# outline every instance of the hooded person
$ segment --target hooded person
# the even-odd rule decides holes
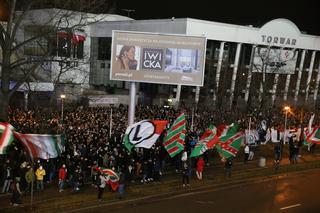
[[[46,173],[45,169],[41,166],[38,166],[40,167],[36,170],[35,174],[36,176],[37,186],[37,190],[39,190],[43,191],[44,189],[44,185],[43,183],[44,177],[46,174]]]

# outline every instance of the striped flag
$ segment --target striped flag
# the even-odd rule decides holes
[[[120,178],[119,177],[117,173],[111,169],[108,169],[104,167],[96,167],[95,169],[98,171],[102,172],[101,173],[109,178],[111,182],[115,182],[119,181]]]
[[[125,135],[123,139],[123,142],[125,146],[129,151],[130,152],[133,147],[141,147],[145,148],[150,149],[152,146],[157,140],[163,131],[166,126],[168,122],[169,121],[163,120],[145,120],[135,123],[127,128]]]
[[[320,128],[313,128],[311,132],[307,134],[306,139],[307,142],[310,143],[320,144]]]
[[[185,114],[183,113],[181,113],[174,122],[173,124],[168,131],[163,144],[168,153],[169,153],[170,157],[173,157],[179,153],[184,149],[186,129],[186,125]]]
[[[219,138],[219,142],[216,146],[217,150],[221,157],[226,158],[235,157],[244,141],[245,141],[245,134],[242,132],[238,131],[239,125],[237,124],[231,124],[223,133]]]
[[[58,157],[65,149],[65,140],[64,135],[53,135],[31,134],[23,134],[16,132],[14,132],[15,137],[25,146],[32,159],[37,158],[45,159],[54,158]]]
[[[218,136],[217,135],[217,128],[215,127],[209,127],[200,138],[199,142],[197,143],[190,156],[191,157],[195,157],[201,155],[206,151],[209,149],[212,149],[219,140]]]
[[[8,147],[12,142],[14,140],[13,131],[14,128],[8,123],[6,123],[0,122],[0,154],[6,154],[6,151]]]

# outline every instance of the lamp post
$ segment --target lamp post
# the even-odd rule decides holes
[[[286,142],[286,138],[287,128],[287,115],[290,110],[290,107],[289,106],[285,106],[284,108],[285,112],[285,120],[284,135],[284,141],[283,139],[285,145]]]
[[[61,100],[61,122],[63,123],[64,109],[64,100],[66,97],[66,95],[65,94],[61,94],[60,96]]]

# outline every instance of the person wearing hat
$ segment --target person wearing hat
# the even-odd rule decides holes
[[[13,194],[12,192],[11,202],[10,204],[14,206],[17,206],[22,203],[22,193],[20,189],[20,177],[16,177],[12,184],[11,183],[11,187]]]
[[[43,191],[44,187],[43,181],[44,177],[46,174],[46,172],[42,166],[39,166],[39,167],[36,171],[35,173],[37,182],[37,190],[39,190]]]

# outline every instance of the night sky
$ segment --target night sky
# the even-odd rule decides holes
[[[183,1],[179,0],[138,0],[134,1],[126,0],[117,0],[118,14],[123,15],[127,15],[127,12],[120,9],[131,9],[136,10],[130,13],[130,16],[135,19],[158,19],[175,17],[176,18],[186,18],[186,17],[241,25],[252,25],[256,27],[260,27],[267,22],[276,18],[287,18],[296,24],[300,30],[306,32],[306,33],[320,36],[320,7],[318,6],[320,2],[316,0],[271,0],[267,1],[251,0],[218,0],[220,1],[209,0],[205,1],[201,0],[194,1],[188,0]]]

